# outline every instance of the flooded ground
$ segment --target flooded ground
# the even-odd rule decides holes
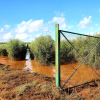
[[[10,60],[8,56],[0,56],[0,63],[8,65],[10,65],[10,67],[16,68],[18,67],[23,68],[24,65],[24,70],[29,70],[31,72],[35,72],[47,75],[47,76],[52,77],[52,76],[55,77],[55,73],[56,69],[55,71],[55,66],[54,66],[51,68],[47,66],[40,66],[37,61],[33,60],[30,60],[30,55],[28,54],[27,53],[26,60],[18,61],[12,61],[11,58]],[[66,85],[66,86],[71,87],[71,86],[78,85],[91,80],[93,79],[97,79],[99,78],[94,72],[88,65],[81,65],[80,67],[68,82]],[[69,64],[61,65],[61,85],[65,84],[64,83],[70,76],[75,70],[79,65],[79,63],[71,63]],[[93,69],[99,74],[100,76],[100,70]]]

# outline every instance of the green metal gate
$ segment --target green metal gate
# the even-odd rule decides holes
[[[79,35],[91,37],[95,38],[99,38],[100,40],[100,37],[96,37],[88,35],[81,34],[67,31],[61,30],[59,30],[59,24],[56,24],[55,27],[55,48],[56,54],[55,52],[56,62],[56,86],[59,87],[60,86],[63,90],[63,88],[65,85],[74,74],[77,70],[82,64],[84,62],[88,63],[86,64],[89,65],[90,68],[94,71],[96,75],[100,78],[100,77],[96,72],[90,65],[86,60],[86,59],[98,45],[99,43],[100,45],[100,41],[98,42],[86,57],[84,59],[82,56],[78,51],[71,43],[65,36],[63,33],[63,32],[68,33]],[[76,51],[81,57],[83,60],[81,63],[75,70],[67,80],[63,86],[61,86],[60,82],[61,84],[60,73],[61,75],[60,70],[60,35],[61,33],[68,42]]]

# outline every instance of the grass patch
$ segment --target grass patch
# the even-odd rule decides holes
[[[3,84],[3,81],[0,81],[0,84]]]
[[[2,70],[8,67],[8,65],[5,65],[5,66],[0,69]]]
[[[78,100],[82,100],[80,96],[79,98],[77,95],[70,94],[71,95],[66,94],[68,95],[65,95],[65,100],[70,99],[77,99],[78,97]]]
[[[37,83],[36,88],[40,88],[42,84],[38,84]]]
[[[21,85],[17,87],[16,87],[14,91],[21,93],[22,93],[27,89],[30,87],[34,87],[33,86],[35,87],[38,83],[39,82],[35,81],[32,83],[27,83],[23,85]]]
[[[53,88],[49,86],[51,85],[44,84],[39,88],[43,89],[46,88],[51,89]]]
[[[93,97],[99,100],[100,99],[100,95],[93,95]]]
[[[35,82],[34,80],[33,85],[35,88],[38,83],[37,81],[36,81]]]
[[[15,88],[15,90],[16,92],[23,93],[26,89],[27,88],[26,85],[22,85]]]
[[[39,87],[41,88],[41,92],[46,93],[50,93],[52,91],[52,87],[51,86],[46,84],[43,84]]]
[[[31,83],[27,83],[24,85],[31,87],[33,86],[36,87],[38,83],[39,82],[35,81]]]

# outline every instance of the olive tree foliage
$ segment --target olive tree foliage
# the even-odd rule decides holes
[[[60,43],[60,50],[61,58],[61,62],[62,64],[66,62],[71,62],[75,61],[73,53],[71,52],[73,49],[71,45],[65,40],[62,40]]]
[[[46,65],[50,63],[50,62],[55,60],[55,40],[54,42],[50,35],[47,36],[41,36],[35,39],[36,40],[32,42],[30,46],[30,49],[34,56],[35,60],[37,60],[40,62],[38,63],[44,64]],[[83,57],[84,58],[86,57],[95,46],[100,40],[99,38],[88,37],[84,37],[80,36],[72,40],[70,40],[70,41],[72,44],[76,49]],[[61,41],[60,42],[60,50],[61,64],[67,62],[81,62],[83,59],[82,58],[68,42],[69,41],[64,40],[63,40]],[[87,58],[86,60],[87,60],[90,65],[96,68],[100,68],[100,43]],[[97,34],[94,36],[99,37],[100,37],[100,34]],[[88,64],[86,63],[84,62],[84,64]]]
[[[8,56],[13,60],[24,60],[27,52],[27,49],[26,51],[27,47],[26,48],[25,43],[17,39],[11,39],[8,43],[7,49],[8,53]]]
[[[0,56],[7,56],[8,55],[7,48],[7,44],[0,44]]]
[[[74,45],[75,47],[78,51],[83,57],[84,59],[86,57],[95,46],[100,40],[99,38],[87,37],[77,37],[75,41],[74,40]],[[87,60],[90,65],[96,68],[100,68],[100,43],[87,58],[86,60]],[[74,50],[72,50],[74,53],[75,59],[79,62],[81,62],[83,60],[81,56]],[[94,36],[99,37],[100,37],[100,34],[98,34]],[[86,63],[84,62],[84,64],[88,64]]]
[[[39,63],[43,65],[48,65],[53,59],[54,61],[55,55],[54,40],[52,39],[50,35],[44,36],[41,35],[41,36],[37,38],[31,43],[30,48],[30,49],[34,56],[34,59],[38,61]]]

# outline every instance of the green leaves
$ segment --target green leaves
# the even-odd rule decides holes
[[[53,60],[51,59],[53,54],[54,55],[55,55],[54,48],[55,50],[54,46],[54,42],[50,35],[46,35],[48,36],[41,36],[35,39],[36,40],[32,42],[30,46],[31,51],[34,55],[35,59],[39,61],[39,63],[43,64],[44,65],[50,64],[49,63]]]
[[[16,60],[21,60],[25,59],[26,53],[26,47],[24,43],[17,39],[11,39],[8,43],[8,52],[9,54],[8,55],[11,59]]]
[[[89,37],[79,37],[75,40],[77,41],[74,41],[74,45],[75,47],[84,58],[89,54],[89,53],[95,46],[100,40],[100,39],[93,38]],[[86,60],[88,61],[90,65],[96,68],[100,67],[100,63],[99,65],[100,59],[99,61],[100,57],[100,44],[99,44],[90,55]],[[78,53],[75,53],[75,59],[79,62],[81,62],[83,60],[79,55]],[[100,37],[100,34],[97,34],[99,35],[95,35],[98,37]]]
[[[0,55],[5,56],[9,55],[8,54],[7,49],[7,44],[0,44]]]

